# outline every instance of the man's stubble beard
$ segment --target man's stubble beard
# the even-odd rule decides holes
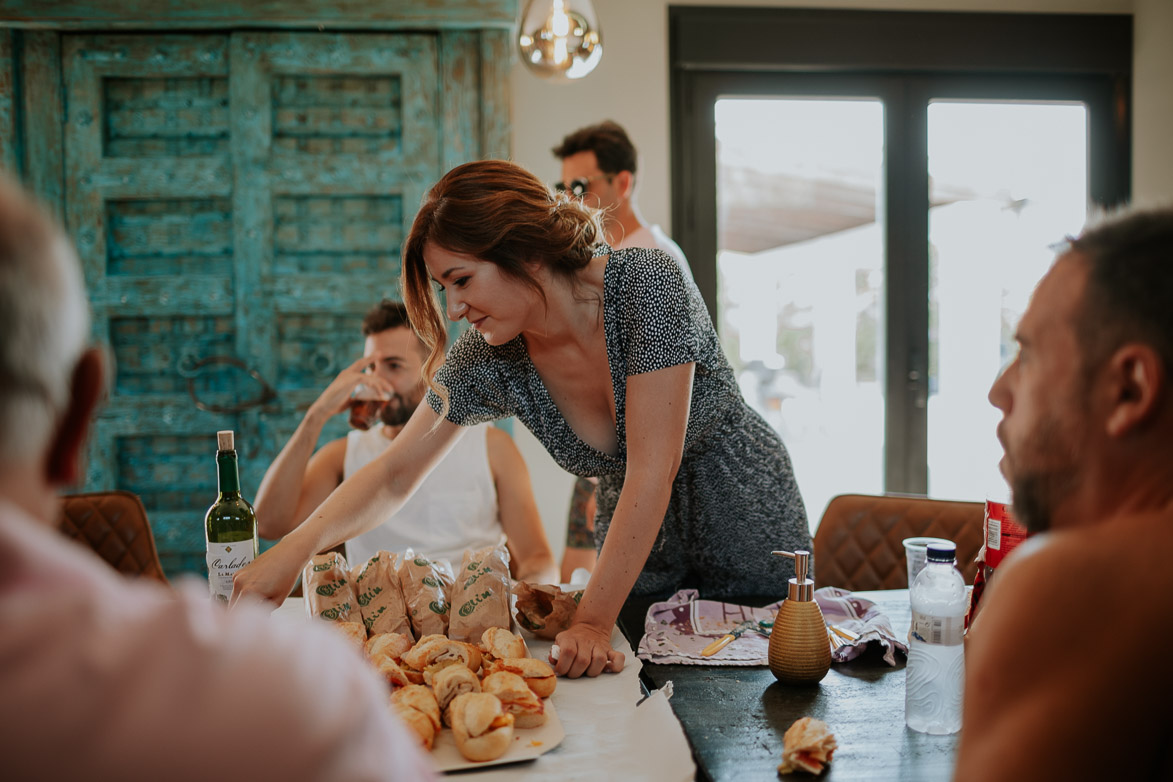
[[[1032,533],[1043,532],[1053,527],[1056,509],[1062,501],[1075,492],[1078,484],[1079,454],[1085,439],[1081,430],[1065,425],[1055,417],[1049,417],[1031,436],[1033,454],[1050,461],[1047,466],[1033,470],[1017,471],[1009,482],[1011,490],[1014,516]],[[1056,464],[1056,456],[1063,459]],[[1086,411],[1081,408],[1080,414],[1085,415]]]
[[[422,393],[412,402],[402,395],[395,393],[390,400],[386,401],[379,409],[379,419],[385,426],[400,427],[406,424],[422,400]]]

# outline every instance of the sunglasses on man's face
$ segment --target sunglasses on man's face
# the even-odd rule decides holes
[[[575,197],[581,198],[588,192],[590,183],[599,179],[605,179],[609,184],[612,177],[606,174],[600,174],[589,177],[582,177],[571,180],[568,182],[558,182],[553,184],[553,190],[558,193],[569,193]]]

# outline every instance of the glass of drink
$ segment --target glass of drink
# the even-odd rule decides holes
[[[355,389],[349,404],[349,423],[352,428],[366,431],[379,420],[379,413],[385,402],[382,394],[369,386],[360,383]]]

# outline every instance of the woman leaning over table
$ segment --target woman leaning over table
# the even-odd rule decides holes
[[[595,538],[600,557],[572,626],[558,636],[557,673],[574,677],[621,669],[624,657],[609,646],[612,628],[628,595],[659,595],[690,586],[711,598],[755,594],[783,595],[793,567],[768,552],[778,548],[811,548],[807,520],[786,449],[774,431],[744,403],[698,290],[662,251],[641,249],[613,250],[601,242],[598,214],[575,199],[552,195],[537,178],[508,161],[479,161],[454,168],[429,191],[404,246],[404,297],[413,325],[432,351],[423,371],[431,380],[427,398],[383,456],[347,480],[300,526],[236,577],[234,598],[248,593],[279,601],[288,594],[308,557],[382,523],[389,509],[397,509],[468,426],[513,415],[524,422],[562,467],[580,476],[599,476]],[[447,318],[472,324],[443,359],[444,315],[434,283],[446,294]]]

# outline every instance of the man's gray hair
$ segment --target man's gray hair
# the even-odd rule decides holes
[[[10,179],[0,173],[0,462],[27,459],[43,450],[68,403],[73,373],[88,340],[89,312],[81,270],[76,256],[61,228]]]

